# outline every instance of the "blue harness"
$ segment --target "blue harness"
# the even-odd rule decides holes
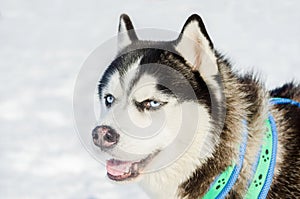
[[[277,129],[275,121],[270,112],[268,118],[266,122],[267,130],[264,143],[261,148],[258,158],[257,162],[252,169],[254,174],[252,179],[249,183],[248,189],[246,195],[243,197],[246,199],[264,199],[266,198],[272,183],[273,176],[276,163],[277,145]],[[246,122],[244,122],[243,142],[240,147],[239,162],[230,166],[216,178],[209,188],[208,192],[204,195],[203,199],[223,199],[227,195],[234,185],[238,177],[242,167],[247,144],[247,139],[248,135]],[[300,103],[290,99],[282,98],[270,98],[270,105],[279,105],[288,104],[296,106],[300,109]]]

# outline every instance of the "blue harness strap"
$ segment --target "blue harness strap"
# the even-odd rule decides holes
[[[227,167],[227,169],[218,176],[211,185],[208,191],[204,196],[202,199],[213,199],[211,198],[218,199],[223,199],[229,192],[234,185],[240,173],[243,164],[245,152],[246,152],[247,140],[248,134],[247,127],[247,123],[245,119],[243,122],[243,128],[244,126],[243,133],[242,143],[240,146],[240,150],[239,159],[237,164],[233,162],[233,165]]]
[[[262,163],[267,161],[263,158],[264,156],[260,150],[257,162],[255,165],[255,172],[254,176],[245,196],[246,199],[250,199],[255,198],[260,199],[264,199],[266,198],[272,183],[276,163],[277,147],[278,138],[277,135],[277,129],[275,121],[271,113],[269,113],[267,122],[268,130],[266,137],[266,143],[261,147],[268,149],[271,153],[270,159],[267,160],[268,166]],[[217,177],[210,187],[208,191],[202,199],[223,199],[227,195],[234,185],[237,179],[240,172],[242,166],[247,143],[247,136],[248,134],[246,126],[245,128],[243,142],[240,147],[239,163],[230,166],[222,173]],[[288,104],[296,106],[300,109],[300,103],[290,99],[284,98],[270,98],[270,105],[279,105]],[[259,187],[257,182],[256,184],[257,178],[262,180],[261,176],[263,170],[267,171],[263,180],[263,184],[259,183]],[[244,127],[246,123],[244,120]]]
[[[270,101],[271,104],[276,105],[288,104],[296,106],[299,108],[300,108],[300,102],[295,101],[290,99],[284,98],[271,98]]]
[[[253,198],[264,199],[266,198],[272,183],[272,179],[273,179],[276,162],[277,146],[278,139],[277,130],[276,124],[273,116],[269,113],[268,120],[269,126],[272,135],[271,136],[273,140],[272,141],[272,152],[269,166],[266,179],[265,180],[263,186],[262,186],[258,195],[252,195],[253,197],[248,197],[252,194],[249,191],[250,189],[248,191],[245,198]],[[283,105],[288,104],[296,106],[300,109],[300,103],[290,99],[284,98],[271,98],[270,100],[270,104],[273,105]],[[256,172],[255,174],[261,170],[256,167]],[[253,187],[251,187],[252,183],[249,188],[251,188]],[[259,158],[258,163],[260,160]],[[258,165],[258,164],[259,163],[255,164]]]

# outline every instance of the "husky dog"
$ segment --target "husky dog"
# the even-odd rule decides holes
[[[92,131],[92,137],[95,147],[112,156],[106,160],[107,176],[114,181],[121,182],[138,181],[151,198],[214,198],[206,195],[214,186],[218,189],[225,184],[230,189],[222,191],[225,198],[257,198],[254,192],[265,193],[266,198],[300,198],[300,110],[298,102],[300,102],[300,86],[292,82],[272,91],[266,90],[262,83],[252,74],[240,75],[233,71],[228,60],[217,52],[206,30],[202,20],[196,13],[188,18],[178,38],[172,41],[151,41],[139,40],[132,23],[126,14],[120,16],[118,43],[118,55],[105,71],[99,83],[99,94],[102,112],[100,125]],[[268,129],[274,133],[271,145],[264,149]],[[290,100],[294,103],[284,103],[278,104],[270,103],[271,98],[282,98]],[[263,186],[267,190],[250,191],[252,183],[254,188]],[[228,179],[218,177],[225,171],[230,174]],[[267,168],[268,173],[259,173],[255,180],[256,173]],[[259,165],[266,161],[270,162],[268,167]],[[230,168],[237,169],[235,174]],[[269,121],[271,128],[265,124]]]

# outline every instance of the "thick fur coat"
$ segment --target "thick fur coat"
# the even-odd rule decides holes
[[[228,60],[217,51],[208,35],[202,20],[198,15],[192,15],[186,22],[177,40],[166,42],[144,41],[138,39],[132,23],[127,15],[122,15],[120,19],[119,32],[119,49],[118,56],[107,69],[100,81],[99,89],[100,101],[104,111],[100,124],[93,130],[93,138],[95,145],[113,157],[107,164],[109,178],[115,181],[138,181],[148,194],[154,198],[177,198],[194,199],[203,197],[217,176],[234,162],[238,162],[239,150],[238,146],[242,143],[242,133],[244,129],[243,120],[247,121],[247,146],[244,160],[240,174],[232,189],[228,194],[226,198],[243,198],[247,190],[249,181],[253,175],[252,168],[256,161],[261,148],[266,130],[265,122],[271,113],[275,119],[278,132],[278,143],[276,164],[273,180],[267,198],[300,198],[300,108],[292,105],[271,105],[269,101],[272,97],[288,98],[300,102],[300,86],[294,83],[289,83],[272,91],[268,91],[260,81],[253,74],[240,75],[233,70]],[[164,153],[168,140],[173,139],[172,132],[176,130],[179,119],[178,115],[178,107],[183,105],[199,112],[199,118],[189,117],[190,121],[198,122],[195,137],[182,155],[166,167],[149,172],[142,172],[143,169],[151,167],[173,152]],[[124,134],[134,128],[127,122],[120,122],[129,117],[136,123],[147,126],[147,114],[153,118],[152,123],[159,122],[158,118],[163,112],[166,117],[166,122],[160,135],[147,141],[143,140],[139,143]],[[136,159],[130,156],[122,156],[122,149],[133,152],[137,150],[149,155]],[[191,97],[187,91],[190,85],[196,96]],[[175,72],[167,71],[165,67],[170,68]],[[154,82],[156,86],[151,86],[148,82]],[[181,76],[176,76],[177,71]]]

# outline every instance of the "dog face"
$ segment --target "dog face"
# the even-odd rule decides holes
[[[177,40],[168,42],[142,41],[138,39],[128,15],[122,15],[120,19],[118,42],[119,48],[118,56],[105,71],[100,81],[99,90],[101,109],[100,125],[95,128],[92,133],[94,145],[113,157],[106,162],[107,176],[114,181],[128,181],[143,177],[142,173],[160,172],[161,170],[176,169],[186,162],[191,165],[187,170],[192,170],[195,165],[199,165],[201,161],[212,153],[216,136],[210,133],[213,127],[212,120],[212,102],[220,100],[216,76],[219,72],[211,41],[208,36],[200,17],[194,15],[189,18]]]

